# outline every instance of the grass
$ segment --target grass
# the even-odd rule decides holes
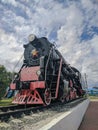
[[[9,99],[4,99],[0,100],[0,106],[7,106],[12,105],[12,100],[14,99],[11,98]]]
[[[98,99],[98,96],[89,96],[90,99]]]
[[[98,101],[98,96],[90,96],[92,95],[88,96],[91,102],[92,101]]]

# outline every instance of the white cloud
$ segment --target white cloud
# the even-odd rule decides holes
[[[61,47],[60,45],[59,49],[63,54],[68,62],[77,67],[83,73],[87,73],[88,77],[89,85],[91,84],[97,83],[98,85],[98,79],[97,81],[98,75],[98,42],[97,44],[98,39],[98,35],[93,35],[95,36],[91,39],[87,41],[81,41],[80,37],[83,32],[83,30],[85,26],[86,22],[84,23],[85,20],[87,20],[87,22],[91,23],[88,26],[90,27],[95,23],[94,18],[96,19],[97,15],[93,16],[92,19],[93,22],[89,22],[89,18],[87,19],[86,19],[87,17],[82,14],[85,12],[81,12],[81,10],[75,5],[71,5],[67,10],[69,15],[67,16],[67,20],[65,25],[60,28],[62,29],[58,30],[58,43],[61,43]],[[88,12],[92,10],[94,6],[91,1],[90,3],[88,0],[88,5],[86,0],[86,3],[81,3],[84,4],[86,10],[90,10]],[[91,17],[90,14],[88,14],[88,17]],[[93,26],[97,26],[97,24],[94,24],[95,25]],[[98,12],[98,8],[96,11]],[[85,2],[84,0],[83,2]],[[87,7],[86,5],[87,3]],[[94,69],[95,67],[95,71]],[[91,81],[93,82],[90,82]]]
[[[4,64],[7,68],[9,70],[13,70],[11,69],[15,67],[14,66],[20,58],[21,54],[22,56],[23,51],[23,47],[22,46],[24,45],[20,44],[21,45],[17,44],[17,40],[16,40],[14,35],[13,37],[13,34],[9,36],[10,35],[4,32],[4,31],[0,29],[0,64]],[[13,63],[14,61],[14,65]]]
[[[27,43],[27,38],[29,34],[33,33],[40,37],[44,36],[48,37],[51,41],[56,41],[56,42],[59,47],[58,49],[60,50],[67,61],[71,64],[75,66],[79,69],[84,73],[87,73],[89,81],[89,84],[98,84],[97,80],[98,78],[98,42],[97,44],[98,39],[98,35],[96,34],[88,40],[81,40],[81,36],[85,29],[88,30],[88,34],[93,33],[91,29],[92,26],[98,27],[98,3],[96,0],[96,4],[91,0],[69,1],[65,1],[64,3],[53,0],[48,0],[50,1],[44,0],[45,1],[35,0],[31,1],[27,0],[16,0],[1,0],[0,10],[2,14],[1,16],[0,25],[1,29],[0,30],[0,63],[5,65],[9,70],[13,68],[13,67],[16,63],[23,52],[23,48],[22,45]]]
[[[5,3],[3,4],[8,4],[12,5],[16,7],[17,5],[17,4],[16,0],[1,0],[1,2]]]

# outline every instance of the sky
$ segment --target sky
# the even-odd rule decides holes
[[[98,86],[98,0],[0,0],[0,64],[5,66],[6,67],[8,71],[12,71],[22,55],[24,50],[23,45],[28,43],[28,37],[30,34],[34,34],[38,37],[46,37],[48,38],[50,42],[55,42],[56,45],[58,49],[62,54],[66,61],[71,65],[77,68],[82,74],[86,73],[87,75],[88,87],[94,86]],[[22,62],[19,63],[22,64]]]

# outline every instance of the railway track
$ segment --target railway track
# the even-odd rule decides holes
[[[26,107],[22,108],[23,107],[20,108],[19,106],[19,109],[17,105],[16,109],[17,108],[16,110],[14,106],[14,109],[13,106],[11,110],[9,106],[9,108],[8,111],[1,111],[0,114],[0,120],[3,121],[7,122],[8,121],[10,117],[19,118],[23,115],[21,114],[25,114],[28,115],[32,112],[37,112],[39,110],[45,108],[43,106],[37,107],[28,107],[24,108]]]
[[[51,109],[55,109],[55,111],[58,106],[60,107],[64,106],[63,107],[65,106],[67,109],[67,110],[75,106],[84,100],[86,99],[84,98],[79,98],[81,99],[74,100],[71,102],[69,102],[65,104],[63,104],[56,102],[48,106],[40,106],[30,107],[29,105],[29,107],[14,105],[16,106],[1,107],[0,108],[0,117],[1,123],[3,121],[7,122],[10,118],[10,117],[19,118],[24,114],[26,115],[30,115],[31,112],[36,113],[39,111],[41,111],[51,108]]]

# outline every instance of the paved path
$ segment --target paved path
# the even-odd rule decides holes
[[[98,130],[98,101],[91,101],[87,110],[84,117],[82,122],[78,130]]]

